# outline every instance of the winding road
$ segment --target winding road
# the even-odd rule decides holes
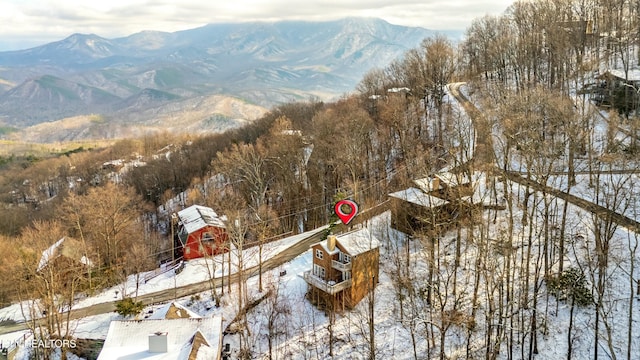
[[[476,137],[473,161],[476,168],[489,171],[494,170],[500,171],[497,167],[491,131],[488,121],[481,112],[459,89],[465,82],[447,84],[449,92],[460,104],[472,120]],[[610,210],[602,206],[557,189],[533,181],[522,176],[516,172],[506,172],[505,174],[510,180],[557,197],[594,214],[606,216],[610,216],[613,221],[635,232],[640,232],[640,222]],[[207,280],[179,287],[173,288],[138,296],[138,300],[147,305],[170,302],[175,299],[204,292],[210,290],[211,282]],[[325,227],[315,230],[288,249],[263,262],[263,271],[268,271],[290,261],[307,250],[310,246],[323,238]],[[87,307],[71,310],[70,318],[74,320],[86,317],[108,313],[115,311],[115,301],[92,305]],[[358,214],[357,222],[362,222],[389,209],[386,202]],[[5,324],[0,326],[0,335],[28,329],[27,322],[19,322],[12,324]],[[245,270],[244,276],[248,278],[257,275],[259,270],[258,265]],[[217,288],[222,285],[222,277],[214,278],[214,284]],[[347,229],[341,224],[334,229],[337,233]],[[238,282],[238,274],[234,272],[231,276],[231,281]]]
[[[204,292],[210,290],[211,282],[207,280],[191,284],[138,296],[136,299],[146,305],[169,302],[175,299]],[[273,257],[263,261],[262,270],[265,272],[275,268],[289,261],[308,250],[311,245],[321,240],[326,226],[315,230],[308,236],[295,244],[286,250],[277,254]],[[71,310],[70,318],[73,320],[95,315],[115,312],[115,301],[100,303],[85,307]],[[17,322],[13,324],[0,326],[0,335],[17,331],[29,329],[26,322]],[[244,277],[248,278],[258,274],[259,268],[256,264],[256,266],[245,269]],[[217,276],[214,280],[215,287],[222,286],[222,278]],[[238,282],[238,273],[231,273],[231,282]]]
[[[610,217],[612,221],[634,232],[640,232],[640,223],[636,220],[592,202],[555,188],[545,185],[524,177],[519,172],[511,171],[505,172],[497,168],[496,159],[489,123],[479,109],[465,96],[459,90],[461,86],[465,84],[464,81],[447,85],[450,93],[463,107],[473,122],[476,133],[476,147],[473,159],[475,165],[482,169],[488,170],[492,169],[503,174],[512,181],[532,188],[538,191],[547,193],[570,203],[594,214],[605,217]],[[615,173],[628,174],[640,172],[636,169],[625,171],[603,171],[599,173]]]
[[[290,261],[308,250],[310,246],[322,240],[327,226],[310,231],[308,236],[302,239],[287,249],[262,262],[262,271],[265,272],[276,268]],[[191,284],[159,291],[138,296],[137,300],[142,302],[145,306],[160,303],[166,303],[178,298],[193,295],[211,290],[211,282],[207,280]],[[115,312],[115,301],[111,301],[71,310],[70,315],[71,320],[97,315]],[[331,229],[335,234],[350,230],[352,226],[368,220],[372,217],[380,214],[389,208],[388,202],[384,202],[360,212],[348,228],[339,222]],[[28,325],[25,321],[0,326],[0,335],[28,329]],[[257,275],[259,271],[259,265],[244,269],[244,277],[249,278]],[[220,287],[223,283],[222,277],[218,277],[213,280],[216,287]],[[239,277],[237,273],[231,273],[231,282],[237,282]],[[225,275],[225,282],[229,278]]]

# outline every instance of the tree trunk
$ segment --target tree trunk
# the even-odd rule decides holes
[[[638,246],[637,234],[635,234],[635,244],[632,248],[631,243],[631,235],[632,234],[628,233],[628,241],[630,253],[629,285],[630,287],[629,305],[628,318],[627,350],[627,360],[631,360],[632,352],[633,324],[634,294],[633,296],[634,285],[634,281],[633,276],[635,269],[635,259],[636,253]],[[638,285],[638,295],[640,295],[640,280],[637,281]]]
[[[567,352],[567,360],[572,360],[572,332],[574,316],[575,301],[575,297],[573,295],[572,298],[570,310],[570,315],[568,331],[567,336],[568,351]]]

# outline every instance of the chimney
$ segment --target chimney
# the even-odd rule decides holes
[[[168,333],[166,332],[156,332],[149,335],[148,339],[149,343],[149,353],[164,353],[168,352],[168,343],[167,339]]]
[[[430,190],[436,191],[440,189],[440,178],[436,175],[434,177],[433,175],[432,185],[432,189]]]
[[[330,252],[333,252],[335,248],[336,242],[336,236],[334,235],[329,235],[327,238],[327,247]]]

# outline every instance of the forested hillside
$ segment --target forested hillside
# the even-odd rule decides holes
[[[336,98],[345,91],[351,91],[364,72],[374,66],[383,66],[434,32],[426,29],[393,25],[381,19],[347,18],[333,21],[291,21],[211,24],[177,32],[144,31],[121,38],[109,39],[93,34],[74,34],[62,40],[25,50],[0,52],[0,124],[13,132],[2,137],[41,142],[69,140],[134,137],[164,131],[179,133],[220,132],[254,120],[266,112],[266,108],[289,101],[317,98],[325,100]]]
[[[411,336],[404,358],[457,358],[514,359],[551,358],[636,359],[640,353],[638,303],[640,290],[638,147],[640,79],[633,78],[640,65],[640,2],[629,0],[541,0],[516,2],[501,16],[475,19],[459,45],[441,36],[432,36],[384,68],[371,69],[358,84],[357,93],[332,103],[304,102],[279,105],[253,124],[213,136],[176,136],[169,134],[121,141],[109,148],[79,150],[44,158],[2,157],[0,179],[2,207],[0,253],[8,254],[0,265],[0,303],[38,293],[33,273],[35,255],[64,235],[83,241],[87,251],[101,262],[90,283],[84,281],[76,290],[90,292],[170,258],[170,212],[192,204],[202,204],[246,222],[255,242],[312,229],[330,223],[336,199],[351,197],[365,210],[385,202],[389,193],[415,186],[413,181],[446,170],[468,179],[479,178],[499,206],[473,213],[469,221],[457,221],[432,229],[417,227],[402,242],[384,250],[385,271],[393,284],[395,325]],[[136,262],[126,256],[136,243]],[[373,343],[368,359],[379,357]]]

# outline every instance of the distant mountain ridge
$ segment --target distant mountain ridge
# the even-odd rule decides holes
[[[145,31],[121,38],[107,39],[94,34],[74,34],[62,40],[25,50],[0,52],[0,125],[20,128],[80,115],[100,114],[108,121],[145,126],[158,121],[151,114],[149,119],[139,115],[154,107],[176,103],[176,113],[192,110],[181,108],[177,104],[194,104],[187,99],[220,95],[241,99],[244,103],[268,107],[281,102],[304,99],[311,96],[326,98],[352,90],[365,72],[374,67],[383,67],[433,33],[427,29],[393,25],[379,19],[347,18],[341,20],[322,22],[296,21],[212,24],[193,29],[175,32]],[[208,118],[220,115],[225,119],[225,126],[229,125],[229,114],[207,114]],[[128,113],[137,113],[136,117],[129,117]]]

